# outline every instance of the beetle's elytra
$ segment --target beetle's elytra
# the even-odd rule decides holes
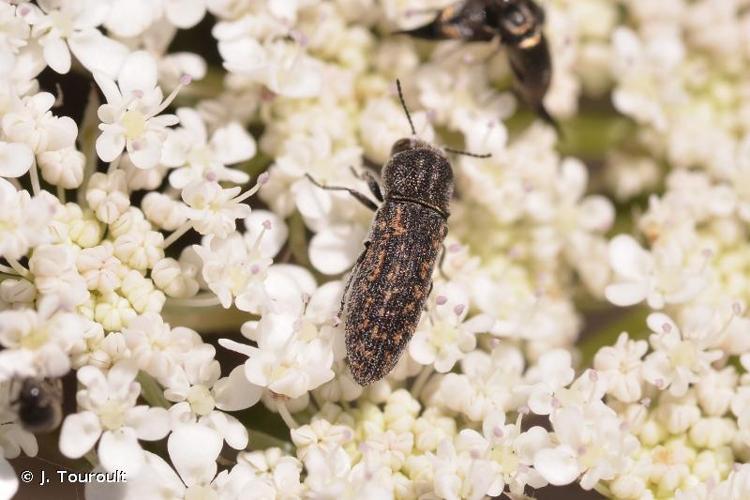
[[[468,42],[479,42],[499,39],[506,49],[510,65],[518,84],[518,88],[524,99],[541,118],[559,130],[558,124],[545,108],[543,100],[549,88],[552,75],[552,61],[547,41],[543,33],[543,28],[545,17],[543,9],[532,0],[465,0],[440,10],[433,21],[428,24],[412,30],[401,32],[418,38],[433,40],[460,40]]]
[[[349,276],[342,301],[342,307],[348,363],[356,383],[365,386],[384,377],[393,369],[415,331],[431,288],[433,271],[447,232],[447,221],[453,189],[453,172],[445,152],[412,136],[399,140],[393,145],[390,158],[383,169],[384,193],[371,175],[367,177],[372,193],[382,203],[379,208],[368,198],[347,188],[321,186],[311,178],[315,184],[325,189],[346,190],[376,212],[364,247]],[[413,133],[416,134],[397,81],[400,96]]]
[[[418,139],[401,151],[396,151],[383,169],[384,200],[374,217],[365,247],[352,272],[345,297],[344,318],[348,362],[355,381],[361,385],[367,385],[382,378],[392,370],[415,331],[431,287],[432,275],[441,247],[447,233],[447,222],[449,203],[453,190],[453,176],[451,166],[443,152]]]

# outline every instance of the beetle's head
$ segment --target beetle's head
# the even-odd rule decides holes
[[[396,196],[420,201],[434,206],[447,214],[453,189],[453,172],[445,152],[427,142],[414,138],[403,138],[395,142],[392,148],[392,156],[386,164],[383,171],[383,182],[386,196]]]

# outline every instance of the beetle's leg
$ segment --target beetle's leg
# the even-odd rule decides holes
[[[366,170],[360,173],[355,170],[354,167],[350,167],[352,172],[355,177],[366,182],[371,192],[375,197],[378,201],[383,202],[384,200],[380,186],[378,181],[375,177],[370,171]]]
[[[337,186],[326,186],[321,184],[313,178],[308,174],[306,172],[305,176],[316,186],[320,188],[325,190],[336,191],[345,191],[350,194],[357,200],[372,211],[376,211],[378,207],[374,202],[361,193],[353,189],[345,187]]]
[[[428,322],[429,321],[431,325],[434,325],[432,317],[429,314],[429,310],[428,306],[429,298],[433,290],[434,285],[434,281],[431,280],[430,283],[427,294],[428,300],[426,300],[422,308],[422,312],[427,313]]]
[[[348,292],[354,275],[358,267],[365,256],[369,247],[370,243],[369,241],[365,241],[364,244],[365,248],[359,255],[348,276],[345,284],[341,299],[340,306],[337,316],[341,320],[345,304],[346,297]]]
[[[440,256],[438,262],[438,271],[444,280],[449,281],[449,277],[447,276],[443,270],[443,266],[445,259],[445,258],[447,251],[445,244],[446,243],[441,243],[441,251]]]

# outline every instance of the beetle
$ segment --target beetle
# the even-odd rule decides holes
[[[50,432],[58,427],[62,419],[62,388],[60,379],[51,379],[30,377],[23,379],[16,401],[18,405],[18,417],[23,427],[28,431],[34,433],[41,433]]]
[[[353,378],[358,384],[365,386],[383,378],[393,369],[416,329],[432,286],[432,275],[448,229],[449,208],[454,188],[453,170],[445,152],[450,152],[485,158],[490,155],[476,155],[446,148],[440,149],[418,138],[397,79],[398,94],[412,131],[412,136],[400,139],[393,144],[390,157],[382,171],[383,191],[372,174],[366,173],[359,177],[366,181],[373,196],[381,203],[379,207],[370,198],[350,188],[321,185],[308,174],[307,178],[321,189],[346,191],[375,213],[363,250],[356,261],[346,283],[339,312],[344,322],[347,359]]]
[[[550,85],[552,76],[552,60],[548,43],[543,32],[545,17],[544,10],[532,0],[466,0],[440,10],[432,22],[415,29],[397,32],[419,38],[431,40],[460,40],[468,42],[485,42],[497,39],[505,46],[509,63],[517,83],[517,88],[524,99],[543,120],[550,124],[560,133],[559,125],[546,109],[543,102]]]

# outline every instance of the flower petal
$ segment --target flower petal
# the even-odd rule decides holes
[[[157,86],[157,67],[156,62],[153,56],[147,52],[142,50],[131,53],[125,60],[118,75],[118,81],[122,94],[126,100],[131,96],[133,91],[151,92]],[[138,10],[135,7],[131,10]]]
[[[195,484],[207,484],[216,476],[217,467],[216,460],[221,450],[223,441],[219,433],[205,425],[195,424],[189,424],[178,427],[168,438],[168,448],[170,457],[177,471],[185,484],[189,487]]]
[[[211,144],[216,152],[219,160],[226,165],[232,164],[247,160],[253,157],[256,152],[256,144],[253,138],[239,123],[233,122],[215,131],[211,139]]]
[[[96,71],[100,72],[112,79],[116,77],[129,51],[125,45],[105,36],[98,29],[88,29],[73,33],[68,40],[70,49],[81,64],[92,73]]]
[[[34,154],[30,147],[25,144],[0,142],[0,177],[9,177],[16,178],[25,175],[29,170],[33,164],[34,160]]]
[[[263,392],[263,388],[250,383],[245,376],[244,370],[244,366],[236,366],[228,376],[217,381],[212,388],[213,395],[215,399],[217,408],[227,411],[236,411],[251,407],[259,401]]]
[[[162,439],[169,433],[170,427],[170,420],[168,411],[164,408],[150,407],[144,405],[135,407],[128,411],[126,417],[126,424],[130,427],[134,428],[139,439],[151,441]]]
[[[101,434],[102,430],[98,416],[89,410],[79,413],[68,416],[63,423],[60,436],[60,441],[59,446],[62,454],[70,458],[80,458],[92,448]]]
[[[618,306],[628,306],[636,304],[642,301],[646,297],[648,290],[645,282],[639,282],[637,283],[620,283],[608,285],[605,290],[605,296],[610,302]]]
[[[123,133],[118,133],[108,130],[99,135],[96,141],[96,150],[100,159],[106,162],[112,162],[122,153],[126,143],[125,137]]]
[[[0,498],[5,499],[12,499],[18,488],[18,481],[16,472],[10,465],[8,461],[0,457]]]
[[[342,273],[352,266],[363,249],[362,245],[361,234],[351,226],[331,226],[322,230],[313,237],[310,243],[309,250],[310,261],[316,269],[325,274],[332,275]]]
[[[98,452],[101,465],[108,471],[122,470],[130,477],[135,476],[141,468],[145,460],[145,456],[143,450],[138,442],[135,430],[127,426],[117,430],[104,432],[100,441],[98,448]]]
[[[43,50],[44,58],[48,65],[56,72],[61,74],[65,74],[69,72],[71,65],[71,59],[70,52],[67,45],[63,39],[59,37],[48,37],[43,44]]]
[[[628,235],[621,234],[612,239],[609,245],[609,256],[610,262],[614,270],[624,277],[633,280],[638,280],[643,279],[648,269],[650,262],[650,254],[643,249],[634,238]]]
[[[206,13],[206,0],[165,0],[165,11],[167,19],[176,27],[184,29],[192,27],[199,23]]]
[[[540,450],[534,457],[534,467],[550,484],[558,486],[570,484],[579,476],[581,472],[574,453],[572,449],[566,446],[558,446],[557,448]]]

